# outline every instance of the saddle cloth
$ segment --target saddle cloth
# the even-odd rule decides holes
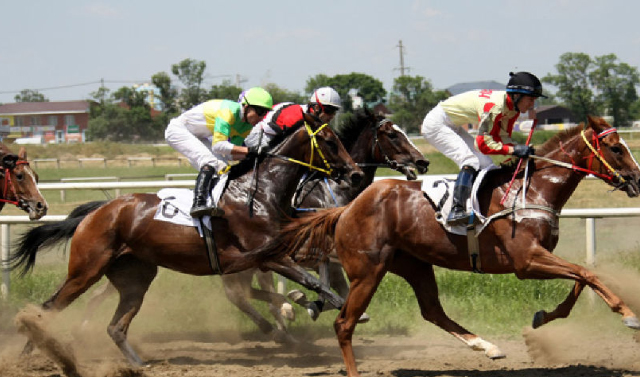
[[[164,221],[180,225],[197,227],[202,237],[202,232],[199,219],[191,217],[190,212],[193,201],[193,190],[181,188],[166,188],[160,190],[157,195],[161,201],[154,216],[154,220]],[[217,204],[226,186],[229,175],[225,174],[220,177],[218,182],[212,190],[211,194],[207,201],[209,205],[213,203]],[[203,222],[207,228],[211,229],[211,216],[206,216],[202,218]]]
[[[436,205],[436,220],[444,227],[447,232],[460,235],[467,235],[466,224],[452,226],[447,224],[446,220],[450,212],[453,198],[453,190],[455,183],[455,179],[450,179],[426,176],[422,181],[422,190]],[[477,223],[484,224],[486,218],[480,212],[477,197],[477,192],[479,187],[487,172],[498,168],[497,166],[492,165],[479,172],[474,182],[470,198],[467,202],[467,212],[473,211]]]

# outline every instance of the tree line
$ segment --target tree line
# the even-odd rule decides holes
[[[160,111],[153,111],[147,100],[148,92],[131,87],[122,87],[113,92],[103,86],[91,95],[91,99],[97,104],[92,107],[88,133],[89,139],[117,141],[158,140],[163,139],[164,130],[169,121],[181,112],[209,99],[236,99],[243,89],[226,80],[221,84],[207,88],[203,85],[207,67],[206,62],[192,59],[185,59],[171,66],[171,75],[166,72],[158,72],[151,77],[151,83],[159,90],[155,97],[160,105]],[[549,99],[541,99],[540,105],[558,104],[569,108],[581,122],[589,115],[606,115],[612,117],[614,126],[619,127],[629,126],[632,121],[640,118],[640,102],[636,88],[640,83],[638,68],[620,61],[614,54],[592,57],[584,53],[564,53],[555,66],[557,72],[540,76]],[[350,93],[355,90],[368,106],[383,102],[390,111],[392,120],[410,133],[418,133],[424,116],[440,101],[451,95],[445,90],[436,90],[427,78],[420,76],[400,76],[395,79],[391,90],[388,94],[381,81],[367,74],[354,72],[332,76],[321,74],[308,78],[303,93],[286,90],[275,84],[268,84],[264,87],[273,95],[274,103],[284,102],[305,103],[316,88],[330,86],[337,90],[343,100],[343,110],[340,117],[349,116],[353,110]],[[33,90],[26,89],[14,97],[17,102],[47,101],[45,96]]]

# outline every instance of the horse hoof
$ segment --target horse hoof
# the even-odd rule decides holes
[[[370,317],[367,313],[363,313],[358,320],[357,323],[362,324],[366,323],[370,321]]]
[[[315,321],[317,320],[320,314],[320,310],[316,304],[315,302],[312,302],[307,305],[307,311],[312,320]]]
[[[494,360],[506,358],[506,354],[503,353],[497,346],[493,346],[485,351],[485,355],[492,360]]]
[[[640,322],[637,317],[633,316],[631,317],[629,317],[623,318],[623,323],[628,327],[633,329],[640,330]]]
[[[282,317],[289,321],[294,321],[295,319],[295,312],[291,304],[287,302],[285,302],[281,307],[280,309],[280,313]]]
[[[307,298],[305,293],[299,290],[292,290],[287,294],[287,298],[288,298],[295,303],[302,306],[305,306],[308,302]]]
[[[535,329],[543,325],[544,325],[544,316],[545,312],[541,310],[535,313],[534,316],[532,324],[532,328]]]
[[[279,344],[285,344],[283,345],[292,344],[296,344],[299,342],[289,334],[286,332],[275,328],[272,337],[273,341]]]

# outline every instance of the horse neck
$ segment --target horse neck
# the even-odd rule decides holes
[[[257,178],[258,186],[258,190],[255,197],[265,205],[280,208],[280,212],[288,213],[290,209],[292,200],[299,182],[308,168],[276,157],[272,157],[264,160],[258,167],[258,174]],[[305,162],[305,158],[309,153],[311,147],[311,143],[308,137],[298,137],[300,132],[306,132],[304,129],[293,134],[271,152],[275,154],[286,156],[292,159]],[[254,173],[250,172],[243,177],[245,181]],[[253,186],[249,188],[253,191]],[[252,177],[249,181],[253,181]]]
[[[529,196],[532,201],[545,201],[553,208],[560,211],[574,192],[586,174],[545,161],[540,161],[536,163],[535,172],[530,174],[531,180],[528,190]],[[579,134],[567,141],[563,141],[557,148],[545,155],[548,159],[559,161],[570,164],[578,164],[584,161],[583,151],[579,150],[579,145],[582,141]]]
[[[353,144],[349,151],[350,156],[356,164],[360,163],[362,164],[369,163],[367,164],[379,163],[375,158],[373,128],[371,127],[366,127],[358,136],[357,140]],[[368,186],[373,182],[377,170],[377,166],[366,166],[361,168],[365,176],[364,177],[358,193]]]

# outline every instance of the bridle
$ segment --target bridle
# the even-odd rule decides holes
[[[0,178],[3,182],[0,186],[0,203],[7,203],[12,204],[20,208],[22,200],[17,199],[17,194],[12,181],[11,177],[11,173],[16,166],[20,165],[24,165],[29,166],[28,161],[24,160],[8,161],[4,160],[2,163],[2,168],[0,168]],[[6,199],[11,195],[17,200],[12,200]]]
[[[316,136],[318,133],[326,127],[328,127],[327,122],[314,131],[306,121],[304,125],[310,138],[311,148],[309,163],[285,156],[268,152],[267,157],[274,157],[296,164],[301,165],[313,170],[321,172],[331,177],[334,171],[330,164],[325,157],[318,143]],[[314,152],[318,154],[324,164],[324,168],[313,165],[314,156]]]
[[[372,127],[374,132],[374,143],[372,144],[371,155],[374,156],[376,155],[376,150],[379,152],[385,162],[383,163],[357,163],[356,165],[360,167],[388,167],[392,169],[397,170],[401,166],[397,161],[390,159],[387,153],[383,149],[380,143],[378,133],[381,127],[386,123],[391,122],[389,119],[384,118],[375,124],[377,125]]]
[[[610,128],[598,134],[593,133],[590,142],[587,137],[584,130],[581,131],[581,137],[591,152],[589,156],[585,158],[588,159],[587,169],[577,166],[573,159],[564,149],[562,143],[560,143],[560,147],[564,154],[570,157],[572,161],[571,164],[555,160],[540,156],[532,155],[529,157],[544,161],[589,175],[590,174],[607,181],[613,182],[615,178],[619,183],[618,187],[621,187],[629,183],[605,160],[600,144],[600,140],[611,133],[617,132],[617,128]],[[595,158],[606,168],[607,173],[596,172],[592,167]]]

